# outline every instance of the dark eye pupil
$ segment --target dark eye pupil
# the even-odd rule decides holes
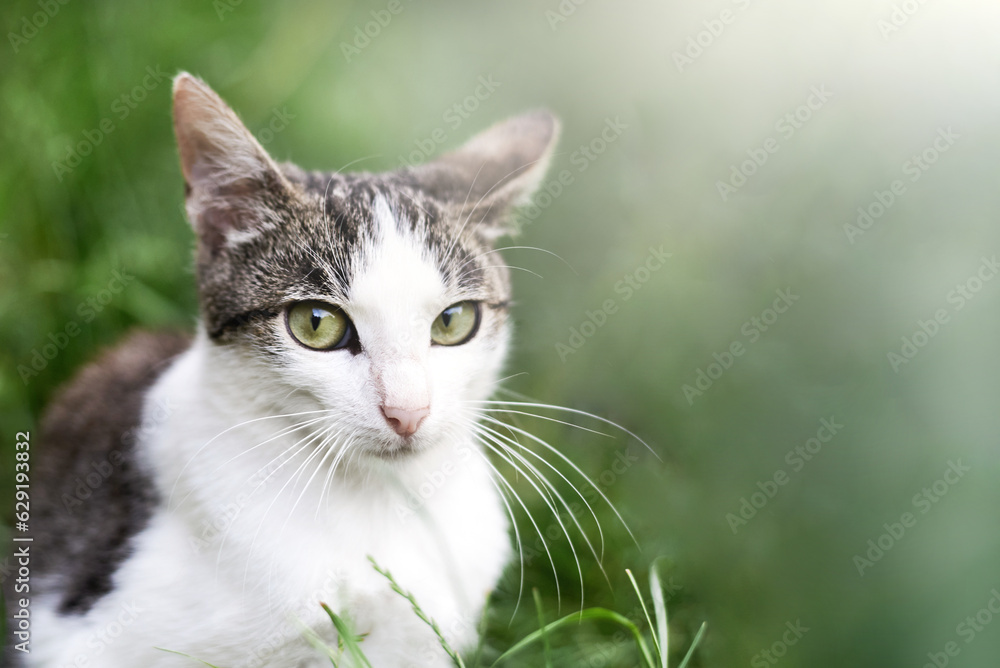
[[[453,316],[452,309],[450,309],[443,312],[441,318],[442,316],[442,321],[446,328],[450,326],[450,322]]]
[[[313,309],[310,322],[312,327],[314,331],[318,330],[322,320],[322,315],[320,311],[316,309]]]

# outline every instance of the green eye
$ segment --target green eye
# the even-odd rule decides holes
[[[346,315],[338,307],[318,301],[306,301],[293,304],[287,311],[287,326],[290,333],[298,342],[309,348],[317,350],[329,350],[345,347],[353,339],[353,327]]]
[[[480,319],[480,308],[478,302],[464,301],[448,307],[438,316],[432,325],[431,336],[433,342],[440,345],[451,346],[462,344],[471,339],[477,331]]]

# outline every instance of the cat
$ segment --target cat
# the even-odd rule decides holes
[[[439,626],[451,647],[473,644],[481,609],[512,555],[508,507],[476,437],[481,407],[495,389],[510,337],[510,280],[494,242],[512,231],[512,210],[525,203],[543,179],[560,127],[550,111],[536,110],[496,124],[453,151],[422,165],[384,173],[320,173],[273,161],[228,105],[200,79],[183,72],[173,80],[173,114],[189,219],[194,229],[200,316],[195,334],[138,332],[87,368],[55,398],[43,422],[36,469],[31,653],[18,658],[27,667],[153,668],[196,665],[178,652],[224,668],[329,666],[304,637],[306,628],[335,648],[337,635],[320,602],[349,620],[374,668],[453,665],[435,635],[369,560],[388,571]]]

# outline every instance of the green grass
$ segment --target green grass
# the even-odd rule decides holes
[[[669,635],[666,603],[657,562],[651,566],[649,592],[654,606],[654,619],[649,617],[643,595],[630,571],[626,571],[648,623],[645,630],[619,612],[597,607],[585,608],[546,624],[542,600],[536,588],[532,590],[540,627],[502,651],[492,662],[480,662],[480,647],[476,650],[474,659],[469,662],[447,642],[436,621],[422,609],[415,597],[398,583],[387,569],[381,568],[374,559],[369,557],[374,569],[385,578],[393,591],[409,603],[415,616],[430,628],[456,668],[500,668],[513,665],[540,665],[546,668],[556,668],[560,665],[552,661],[551,644],[559,642],[559,636],[567,629],[572,630],[586,623],[621,628],[628,632],[642,668],[669,668]],[[347,615],[337,615],[326,603],[320,603],[336,630],[338,647],[331,647],[312,629],[304,626],[303,635],[322,656],[329,658],[334,668],[350,665],[354,668],[372,668],[363,648],[364,637],[356,634]],[[707,622],[703,622],[677,668],[687,668],[706,633]],[[537,649],[540,644],[542,648],[541,663],[537,663],[539,656],[529,663],[524,663],[529,650]],[[198,658],[172,650],[164,649],[212,668],[220,668]],[[588,658],[588,647],[577,647],[580,654],[576,660]],[[651,637],[653,644],[652,652],[646,637]],[[512,663],[511,658],[522,660],[521,664]],[[352,663],[343,663],[348,656]]]

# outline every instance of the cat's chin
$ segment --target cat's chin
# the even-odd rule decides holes
[[[410,437],[406,438],[395,439],[391,442],[387,441],[368,449],[368,454],[380,460],[388,462],[394,462],[403,461],[414,457],[426,451],[427,447],[421,440]]]

